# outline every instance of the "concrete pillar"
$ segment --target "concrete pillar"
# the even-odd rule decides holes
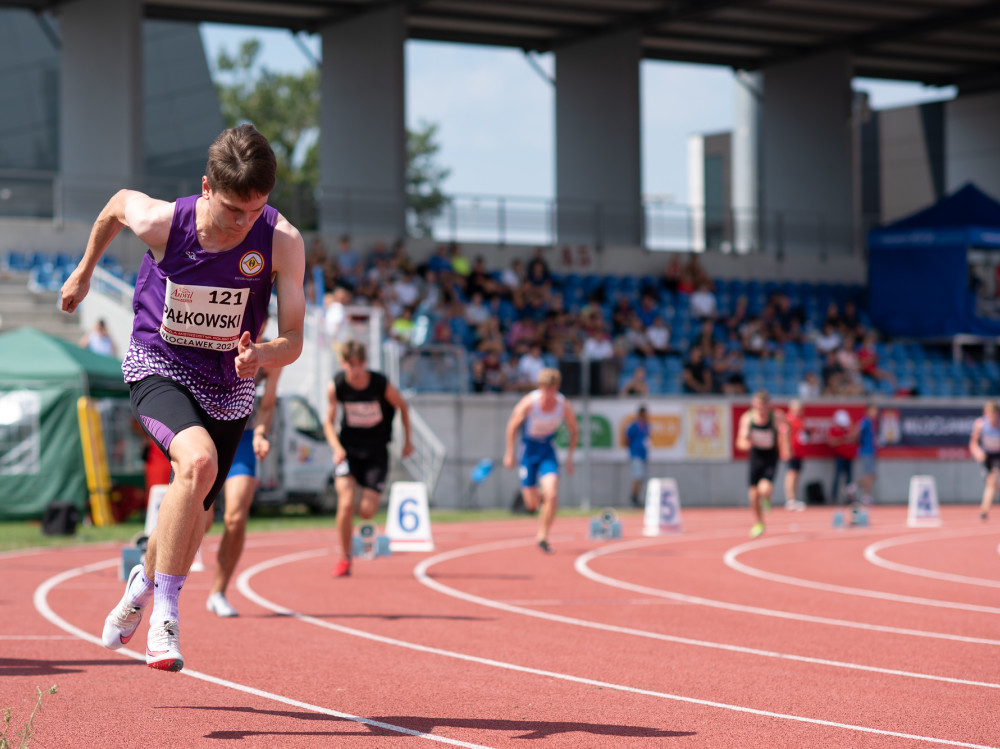
[[[61,186],[57,214],[65,219],[94,219],[114,192],[123,187],[142,188],[142,6],[133,0],[82,0],[60,6],[60,30],[62,42],[59,131]]]
[[[559,243],[593,243],[602,246],[627,245],[634,246],[642,243],[639,76],[640,36],[638,30],[627,30],[568,46],[556,51],[556,170],[557,234]]]
[[[403,4],[392,5],[322,29],[321,103],[320,228],[324,234],[348,233],[357,235],[402,236],[405,228],[405,172],[406,164],[404,63],[405,15]]]
[[[763,81],[760,73],[738,73],[735,89],[735,118],[732,142],[732,199],[734,230],[734,247],[737,252],[748,252],[759,248],[759,197],[760,191],[759,159],[761,148],[761,135],[759,127]]]
[[[851,65],[847,51],[837,50],[764,68],[762,179],[763,243],[765,250],[792,253],[847,254],[854,252],[853,213]]]

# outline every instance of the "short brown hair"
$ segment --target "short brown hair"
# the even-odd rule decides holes
[[[367,354],[365,344],[356,340],[348,340],[340,349],[340,356],[341,360],[346,362],[353,361],[367,361]]]
[[[268,195],[273,191],[276,181],[277,159],[268,141],[252,124],[244,124],[223,131],[209,148],[205,175],[212,190],[229,194],[241,200],[248,200],[254,197]]]

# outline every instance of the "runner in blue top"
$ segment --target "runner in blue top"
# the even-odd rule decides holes
[[[625,435],[629,451],[632,480],[630,500],[633,505],[637,507],[641,506],[640,493],[643,485],[647,478],[648,454],[648,448],[650,433],[650,426],[647,409],[644,405],[639,407],[636,418],[627,429]]]
[[[561,376],[558,370],[546,367],[539,374],[537,380],[538,387],[524,396],[515,407],[507,423],[504,467],[513,470],[515,463],[515,445],[519,433],[521,438],[520,478],[525,507],[532,512],[540,507],[540,526],[536,537],[539,548],[551,554],[548,535],[558,507],[559,475],[558,460],[552,442],[560,426],[565,422],[569,433],[567,472],[573,473],[573,457],[578,438],[578,424],[571,405],[559,391]]]
[[[122,366],[136,420],[171,462],[174,477],[160,507],[156,529],[149,539],[145,564],[132,569],[123,598],[106,619],[102,638],[105,646],[116,650],[129,642],[139,625],[145,606],[153,599],[145,657],[150,668],[177,671],[185,664],[179,650],[178,597],[205,531],[205,513],[224,482],[254,403],[254,378],[259,368],[289,365],[301,352],[304,314],[304,245],[300,233],[267,202],[276,182],[276,158],[266,138],[249,124],[223,131],[210,147],[201,193],[169,203],[132,190],[119,190],[97,216],[83,258],[62,287],[62,310],[72,313],[88,293],[91,276],[105,250],[124,227],[129,229],[149,248],[141,264],[133,300],[135,315],[131,341]],[[273,288],[278,293],[278,335],[260,344],[254,340],[266,316]]]
[[[986,474],[985,485],[980,508],[980,517],[985,523],[1000,481],[1000,407],[994,399],[986,402],[983,416],[975,420],[969,444],[969,449],[974,459],[981,463]]]
[[[877,476],[876,463],[878,446],[877,441],[878,407],[874,404],[869,404],[866,409],[865,415],[859,424],[859,439],[858,456],[861,467],[861,476],[859,482],[861,490],[861,502],[865,505],[871,505],[873,501],[872,496],[872,490]]]

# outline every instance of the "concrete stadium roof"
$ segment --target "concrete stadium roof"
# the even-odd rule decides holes
[[[143,0],[146,18],[253,25],[309,32],[390,5],[403,5],[410,39],[506,46],[540,52],[553,51],[570,44],[628,28],[640,30],[643,58],[711,64],[751,70],[832,49],[849,49],[856,76],[918,81],[929,85],[955,85],[965,91],[1000,87],[1000,2],[979,0]],[[74,0],[0,0],[0,5],[58,14],[59,6]]]

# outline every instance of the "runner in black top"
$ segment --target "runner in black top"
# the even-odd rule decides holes
[[[408,406],[398,391],[383,374],[367,370],[366,346],[356,341],[349,341],[339,350],[342,369],[327,387],[329,406],[324,424],[325,435],[333,451],[338,498],[337,527],[343,556],[331,573],[337,578],[350,575],[351,563],[350,553],[356,490],[361,486],[361,497],[358,512],[366,521],[375,515],[388,473],[389,462],[387,445],[391,439],[393,419],[398,408],[406,436],[401,456],[406,457],[413,453]],[[338,433],[336,421],[338,403],[342,405],[343,415]]]
[[[786,459],[789,453],[787,424],[782,410],[771,410],[768,393],[759,390],[753,396],[751,408],[740,417],[736,443],[737,449],[749,452],[749,501],[756,521],[751,530],[751,537],[756,538],[764,532],[763,514],[765,509],[770,509],[770,501],[778,458]]]

